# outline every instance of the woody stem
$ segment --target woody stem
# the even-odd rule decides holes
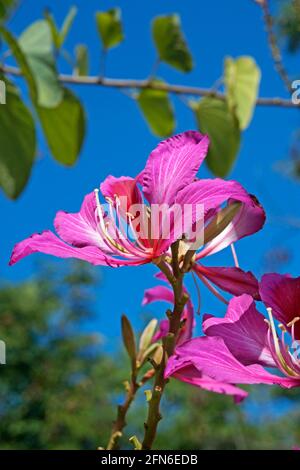
[[[150,369],[144,376],[140,382],[137,381],[136,373],[132,372],[131,379],[129,384],[124,402],[118,406],[116,420],[114,421],[110,437],[107,445],[106,450],[113,450],[117,449],[119,445],[119,441],[123,433],[123,429],[125,428],[126,424],[126,417],[130,407],[136,396],[137,391],[150,379],[154,376],[154,370]]]
[[[169,319],[169,333],[163,341],[163,357],[161,362],[157,368],[151,397],[149,402],[147,419],[144,426],[144,437],[142,445],[142,449],[149,450],[152,448],[156,435],[159,422],[162,418],[160,410],[160,406],[164,391],[168,381],[164,376],[166,364],[168,359],[173,353],[175,348],[176,340],[180,330],[181,322],[181,315],[188,297],[183,291],[183,279],[184,273],[181,272],[178,265],[178,258],[173,256],[172,265],[173,273],[168,273],[163,265],[157,265],[166,275],[173,289],[174,295],[174,304],[172,314]],[[177,248],[172,247],[173,254],[177,253]]]

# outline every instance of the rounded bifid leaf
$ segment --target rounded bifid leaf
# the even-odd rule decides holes
[[[69,89],[64,89],[63,99],[57,107],[53,108],[49,108],[40,106],[36,106],[37,112],[49,147],[54,158],[61,163],[65,165],[73,165],[77,160],[83,143],[85,132],[85,114],[81,104],[77,97]]]
[[[36,149],[36,139],[34,121],[30,112],[22,101],[16,88],[4,77],[0,77],[6,83],[6,105],[0,105],[0,138],[1,142],[0,153],[0,185],[7,196],[13,199],[17,198],[24,188],[29,178],[34,160]]]
[[[83,76],[88,75],[89,69],[89,63],[88,50],[86,46],[82,44],[80,44],[76,46],[75,51],[75,68],[74,73],[79,76]]]
[[[255,108],[256,100],[258,95],[261,72],[254,59],[248,56],[242,56],[235,60],[230,57],[225,59],[224,68],[224,79],[226,90],[227,101],[230,109],[234,110],[239,122],[240,129],[246,129],[249,125]]]
[[[159,55],[159,59],[167,63],[177,69],[183,72],[188,72],[192,70],[193,66],[193,60],[181,28],[180,16],[174,14],[169,15],[155,17],[152,24],[152,32],[154,41]]]
[[[63,97],[63,91],[62,86],[59,82],[54,59],[52,43],[52,34],[47,20],[39,20],[28,27],[20,36],[18,41],[21,49],[26,58],[37,86],[37,101],[38,105],[46,107],[55,107],[59,104]]]
[[[240,133],[239,124],[234,112],[229,109],[228,105],[225,101],[212,97],[208,97],[203,99],[195,105],[193,105],[199,129],[203,134],[207,134],[210,139],[210,144],[208,154],[205,161],[212,173],[217,176],[224,177],[229,173],[237,157],[240,146]]]
[[[121,19],[121,10],[118,8],[114,8],[107,11],[100,12],[96,12],[96,21],[98,32],[102,41],[104,49],[109,49],[116,46],[123,41],[124,37],[122,24]]]
[[[134,333],[130,322],[128,318],[124,315],[122,315],[121,322],[122,332],[123,342],[127,352],[133,364],[136,360],[136,346]]]
[[[166,91],[162,90],[155,90],[148,88],[140,91],[137,97],[137,102],[150,129],[157,137],[166,137],[171,135],[174,131],[176,124],[173,106]]]

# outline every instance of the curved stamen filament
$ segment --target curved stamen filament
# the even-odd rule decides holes
[[[300,319],[300,317],[295,317],[292,321],[287,324],[287,327],[291,328],[291,332],[292,340],[295,341],[295,325]]]
[[[199,316],[200,315],[201,307],[201,294],[199,286],[197,282],[196,277],[193,271],[191,271],[192,277],[195,285],[197,296],[198,304],[196,312]]]
[[[268,311],[270,329],[268,330],[271,332],[276,356],[276,358],[279,362],[284,372],[288,375],[293,377],[298,376],[297,372],[296,372],[289,366],[284,357],[282,353],[282,351],[277,334],[271,308],[267,308],[267,313]],[[285,345],[285,343],[282,344]]]
[[[111,246],[111,247],[115,248],[123,254],[130,254],[129,251],[117,243],[113,239],[109,234],[108,229],[108,227],[105,222],[104,219],[101,206],[99,199],[99,191],[100,190],[96,189],[94,191],[95,195],[97,211],[98,219],[99,217],[100,227],[103,233],[104,240],[108,242]]]
[[[237,268],[239,268],[239,263],[237,255],[235,248],[234,243],[231,243],[230,247],[231,247],[232,254],[236,269]]]

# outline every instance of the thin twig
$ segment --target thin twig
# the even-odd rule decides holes
[[[292,94],[293,92],[292,84],[287,71],[284,66],[280,49],[277,42],[276,36],[274,30],[274,21],[270,11],[269,4],[268,0],[263,1],[259,2],[263,12],[263,16],[268,38],[268,42],[271,53],[274,63],[275,68],[277,72],[284,84],[287,90]]]
[[[155,372],[152,368],[144,376],[140,382],[138,382],[135,374],[132,374],[124,402],[120,405],[118,407],[116,420],[114,421],[111,433],[106,449],[109,450],[113,450],[118,448],[120,438],[122,437],[123,431],[126,425],[126,417],[130,407],[134,400],[137,392],[148,380],[152,378]]]
[[[225,94],[210,88],[205,88],[181,85],[164,83],[156,81],[149,81],[149,79],[144,79],[140,80],[136,79],[121,79],[109,78],[98,76],[77,76],[65,74],[60,74],[57,79],[63,83],[73,85],[91,85],[121,89],[145,89],[162,90],[172,94],[183,95],[198,97],[215,97],[224,101],[226,98]],[[296,108],[300,106],[292,102],[292,100],[278,97],[259,97],[256,102],[256,105],[261,106],[268,106],[290,108]],[[20,77],[23,75],[21,70],[16,67],[1,64],[0,67],[0,71],[6,74]]]

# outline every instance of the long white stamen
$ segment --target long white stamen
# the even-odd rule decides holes
[[[298,376],[298,374],[293,370],[292,370],[286,362],[282,354],[278,338],[274,321],[272,312],[272,308],[267,308],[267,310],[270,322],[270,327],[272,334],[274,347],[275,349],[276,355],[279,361],[285,372],[289,375],[294,376]]]
[[[234,259],[235,267],[239,268],[239,263],[237,255],[234,244],[233,243],[230,245],[231,249],[233,258]]]
[[[122,246],[115,242],[108,232],[108,229],[104,220],[104,219],[101,206],[99,199],[99,189],[95,189],[94,191],[95,195],[97,212],[100,224],[100,227],[103,233],[104,238],[108,241],[111,246],[119,251],[123,254],[129,254],[129,252]]]

